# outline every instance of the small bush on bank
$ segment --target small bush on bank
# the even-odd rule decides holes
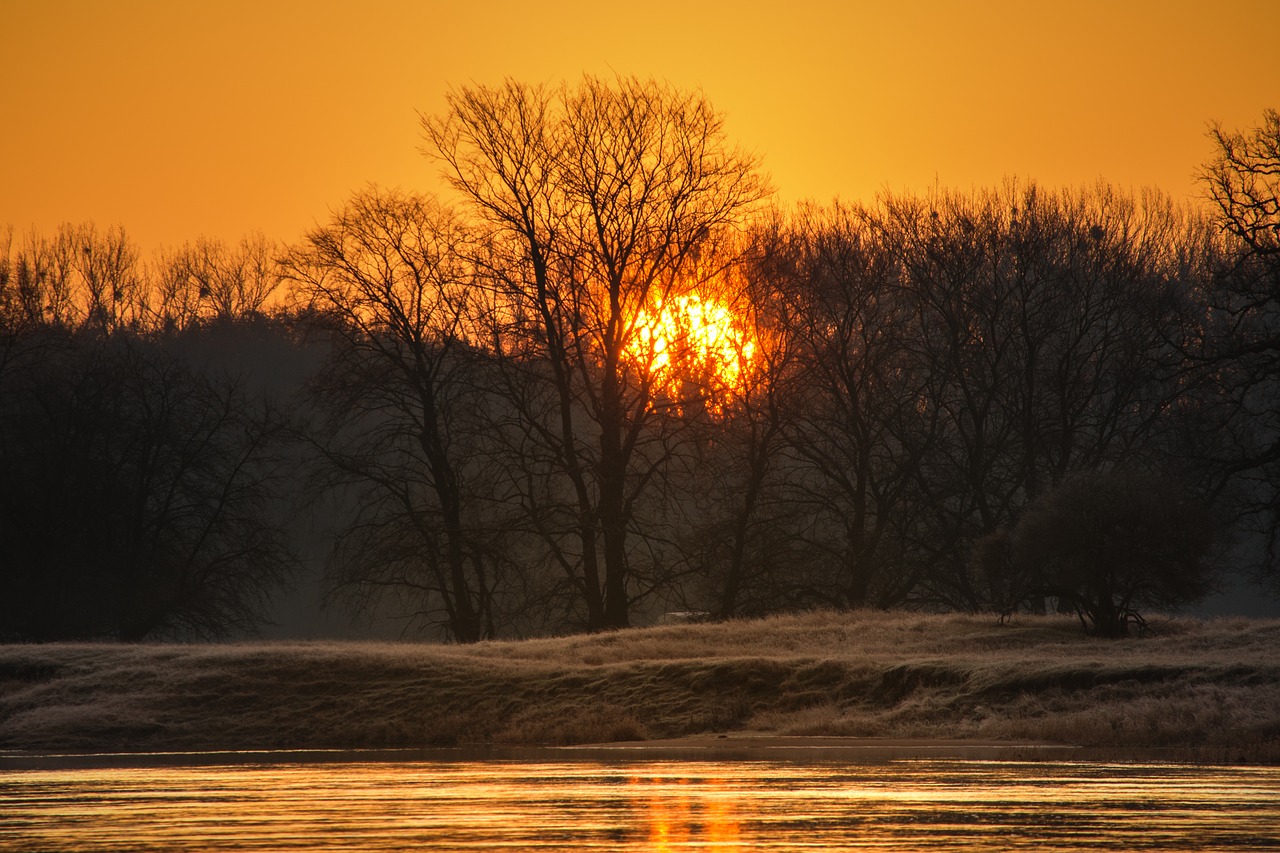
[[[1197,601],[1213,590],[1212,570],[1206,559],[1214,540],[1215,526],[1209,510],[1186,494],[1170,479],[1145,473],[1110,471],[1077,474],[1029,505],[1014,529],[1009,547],[1009,561],[1017,577],[1034,579],[1033,583],[1077,612],[1092,632],[1104,637],[1126,637],[1132,627],[1145,625],[1142,610],[1182,606]]]

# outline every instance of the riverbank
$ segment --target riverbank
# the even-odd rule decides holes
[[[745,748],[744,736],[890,739],[901,742],[962,741],[1079,746],[1082,757],[1167,756],[1173,760],[1280,763],[1280,620],[1153,619],[1151,636],[1114,642],[1086,637],[1072,618],[1023,616],[1003,626],[986,616],[863,613],[810,614],[717,624],[669,626],[564,638],[458,646],[376,643],[266,643],[128,646],[88,644],[0,646],[0,750],[102,752],[622,744],[655,750],[669,738],[712,751],[722,739]]]

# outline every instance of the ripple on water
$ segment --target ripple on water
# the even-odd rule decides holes
[[[1035,762],[901,761],[870,765],[745,762],[649,762],[608,763],[379,761],[263,762],[236,765],[104,767],[7,771],[0,778],[0,850],[132,851],[337,850],[400,851],[467,850],[666,851],[670,850],[791,851],[852,847],[883,850],[1033,848],[1037,850],[1124,849],[1234,850],[1280,848],[1280,768]]]

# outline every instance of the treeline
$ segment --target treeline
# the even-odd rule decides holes
[[[422,121],[427,148],[454,184],[453,204],[403,191],[361,191],[298,245],[196,243],[143,264],[123,233],[82,226],[10,241],[0,269],[0,635],[10,639],[216,634],[253,627],[269,594],[296,571],[288,525],[305,504],[336,520],[327,577],[333,594],[410,613],[424,630],[456,640],[614,628],[676,610],[725,617],[813,607],[920,607],[1002,611],[1065,606],[1100,634],[1126,634],[1144,607],[1191,602],[1211,589],[1227,544],[1253,535],[1263,568],[1275,551],[1278,281],[1275,149],[1280,123],[1271,111],[1250,135],[1217,130],[1218,156],[1204,168],[1215,206],[1207,213],[1106,186],[1056,191],[1014,182],[989,191],[886,195],[873,204],[773,209],[755,159],[730,145],[705,98],[646,81],[588,79],[575,87],[479,86],[452,93],[447,114]]]
[[[257,236],[235,247],[205,241],[143,264],[123,230],[65,225],[53,237],[0,235],[0,600],[0,637],[31,640],[108,637],[136,640],[162,633],[213,635],[256,628],[272,595],[297,566],[285,525],[284,481],[297,433],[285,411],[276,361],[295,350],[284,325],[257,312],[280,278],[274,270],[275,248]]]

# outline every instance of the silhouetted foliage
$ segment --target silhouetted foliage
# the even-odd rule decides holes
[[[122,228],[101,229],[91,223],[67,224],[48,237],[32,231],[19,239],[10,228],[0,235],[0,315],[8,329],[50,326],[108,334],[120,331],[174,333],[203,323],[234,321],[264,313],[281,280],[275,263],[278,247],[260,234],[246,237],[232,248],[220,241],[202,239],[174,251],[161,251],[147,264]]]
[[[49,239],[34,232],[17,241],[9,229],[0,248],[0,520],[0,636],[19,639],[108,638],[136,640],[161,634],[212,635],[253,631],[263,617],[268,598],[295,569],[295,559],[285,543],[282,454],[288,446],[284,417],[268,398],[281,394],[280,365],[255,359],[257,344],[271,340],[290,350],[287,333],[257,313],[277,279],[266,240],[245,241],[236,272],[209,290],[237,291],[231,280],[256,277],[255,297],[229,298],[221,310],[205,311],[198,291],[181,311],[173,309],[173,284],[144,263],[123,229],[66,224]]]
[[[33,231],[15,245],[12,230],[6,235],[0,284],[0,309],[9,328],[51,325],[69,329],[84,329],[100,334],[139,327],[140,301],[145,298],[145,284],[137,250],[122,228],[100,229],[92,223],[68,224],[63,224],[50,239]]]
[[[1143,625],[1141,609],[1156,607],[1179,607],[1196,601],[1212,589],[1215,574],[1207,560],[1216,529],[1212,514],[1165,476],[1116,470],[1073,475],[1029,505],[1011,534],[1010,563],[1022,576],[1039,578],[1046,594],[1055,596],[1080,615],[1091,631],[1105,637],[1126,636],[1133,625]]]
[[[915,479],[925,520],[915,540],[927,555],[927,594],[952,607],[987,606],[971,583],[966,558],[973,542],[1012,522],[1028,502],[1075,471],[1099,469],[1137,455],[1161,459],[1180,413],[1171,403],[1192,390],[1178,345],[1187,310],[1180,260],[1187,226],[1165,197],[1149,194],[1137,199],[1104,186],[1078,192],[1047,193],[1033,185],[971,195],[945,194],[930,199],[888,198],[875,215],[881,238],[901,260],[910,347],[927,379],[916,399],[931,434]]]
[[[796,533],[809,509],[786,498],[781,488],[789,473],[785,430],[801,401],[793,392],[799,364],[794,339],[786,323],[786,298],[793,280],[792,244],[780,218],[756,232],[740,270],[741,284],[721,291],[720,298],[739,298],[730,304],[745,341],[751,345],[749,360],[740,353],[741,371],[717,393],[712,408],[689,406],[680,416],[696,423],[668,480],[668,501],[683,508],[676,549],[690,576],[681,585],[676,611],[713,613],[720,618],[773,612],[785,601],[796,606],[814,598],[796,582],[794,568],[801,562]]]

